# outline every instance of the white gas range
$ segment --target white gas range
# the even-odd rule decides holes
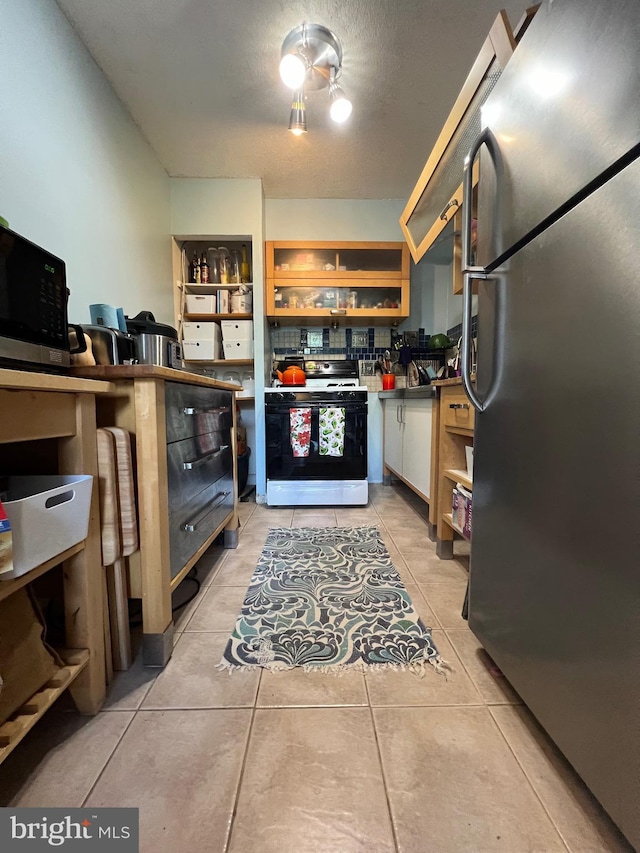
[[[273,387],[265,389],[267,504],[274,506],[305,506],[366,505],[368,501],[367,462],[367,387],[359,385],[357,360],[322,361],[309,359],[283,362],[276,367],[282,372],[293,363],[302,368],[306,375],[305,385],[286,385],[275,379]]]
[[[266,394],[284,390],[295,392],[305,390],[330,389],[337,391],[344,389],[354,389],[361,392],[366,392],[367,388],[359,384],[358,365],[357,360],[336,360],[328,361],[311,359],[307,360],[301,359],[288,359],[277,364],[277,370],[283,373],[287,367],[296,366],[300,367],[306,373],[306,380],[304,385],[290,385],[283,382],[274,376],[271,387],[265,389]]]

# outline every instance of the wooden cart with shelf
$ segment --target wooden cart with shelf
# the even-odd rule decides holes
[[[105,656],[103,622],[103,571],[101,563],[99,510],[98,504],[95,395],[107,394],[111,389],[110,383],[62,376],[0,369],[0,467],[7,470],[16,446],[33,441],[35,447],[43,443],[56,442],[59,473],[88,474],[94,476],[87,538],[23,575],[0,583],[0,600],[4,599],[59,565],[63,564],[66,649],[57,650],[64,663],[45,684],[0,727],[0,763],[6,758],[65,689],[69,688],[79,713],[94,714],[99,711],[105,697]]]
[[[219,533],[224,531],[225,547],[236,547],[238,526],[236,485],[233,486],[233,505],[225,503],[228,511],[213,527],[203,524],[202,528],[207,531],[207,538],[198,543],[179,568],[171,563],[171,522],[169,495],[168,427],[169,423],[167,397],[178,386],[185,386],[189,389],[234,392],[237,386],[185,371],[152,365],[76,367],[77,374],[89,373],[111,380],[111,393],[103,397],[98,408],[98,424],[121,426],[135,437],[137,494],[140,524],[140,549],[129,558],[129,584],[131,597],[142,599],[143,634],[142,638],[143,660],[146,666],[164,666],[170,658],[173,648],[173,623],[171,595]],[[232,393],[227,407],[232,410],[232,423],[229,428],[233,455],[233,470],[230,479],[234,485],[237,479],[235,436],[235,410]],[[180,418],[199,414],[200,404],[189,404],[189,408],[174,405],[173,411],[178,410]],[[199,519],[194,529],[184,525],[179,529],[193,532],[201,524]]]
[[[473,488],[472,479],[467,475],[465,447],[473,444],[475,417],[475,412],[464,391],[460,379],[453,379],[434,383],[439,390],[438,411],[436,418],[438,436],[434,459],[437,458],[437,470],[432,478],[432,489],[436,489],[437,499],[431,504],[430,524],[436,531],[436,553],[443,559],[451,559],[453,555],[453,546],[454,534],[464,535],[461,529],[454,525],[452,515],[452,497],[455,484],[459,483],[471,492]]]

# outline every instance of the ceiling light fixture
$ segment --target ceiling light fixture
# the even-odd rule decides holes
[[[352,105],[337,81],[342,69],[342,47],[339,40],[335,34],[322,25],[304,23],[289,32],[283,42],[281,50],[280,75],[284,83],[296,93],[291,110],[289,128],[296,136],[307,131],[304,101],[304,93],[310,90],[329,88],[331,118],[338,123],[346,121],[351,114]]]

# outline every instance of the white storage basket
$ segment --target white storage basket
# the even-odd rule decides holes
[[[186,312],[192,314],[216,314],[216,295],[191,294],[186,294]]]
[[[0,573],[2,580],[22,575],[85,539],[88,529],[93,478],[89,475],[56,475],[52,476],[17,476],[8,478],[8,488],[2,495],[2,502],[11,525],[13,542],[13,566]]]
[[[221,330],[219,325],[214,322],[183,322],[183,339],[186,341],[211,341],[220,342],[221,338]]]
[[[223,340],[253,340],[253,320],[239,320],[235,321],[229,320],[222,320],[221,325]]]
[[[221,358],[221,346],[220,341],[206,340],[199,340],[195,341],[183,340],[182,344],[183,358],[185,361],[206,360],[216,360]]]
[[[254,357],[253,342],[252,340],[223,340],[223,350],[225,359],[251,359]]]

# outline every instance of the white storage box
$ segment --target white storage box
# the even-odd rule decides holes
[[[253,320],[240,320],[236,321],[224,320],[221,323],[222,334],[223,340],[253,340]]]
[[[225,359],[253,359],[253,340],[231,340],[223,340],[223,351]]]
[[[93,477],[89,475],[57,475],[53,476],[17,476],[8,478],[8,486],[1,496],[4,508],[11,524],[13,540],[13,566],[0,573],[2,580],[22,575],[56,556],[86,538],[88,530]]]
[[[184,361],[205,360],[215,360],[221,358],[220,341],[208,340],[191,341],[187,340],[183,340],[182,345]]]
[[[190,314],[216,314],[216,295],[186,294],[186,311]]]
[[[183,322],[183,339],[187,341],[209,341],[220,342],[221,338],[221,330],[219,325],[214,322]]]

